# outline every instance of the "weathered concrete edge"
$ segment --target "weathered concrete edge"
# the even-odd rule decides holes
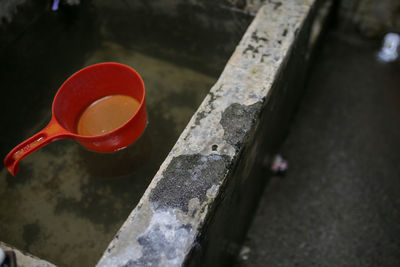
[[[268,3],[260,9],[219,79],[205,99],[193,117],[164,162],[138,204],[112,241],[100,260],[97,266],[134,266],[143,264],[177,266],[182,265],[187,255],[195,245],[197,235],[210,211],[209,207],[216,198],[225,182],[225,178],[262,107],[262,103],[267,99],[272,85],[300,29],[315,1],[289,0],[279,5],[274,2]]]
[[[278,74],[274,81],[267,98],[256,121],[249,132],[245,142],[225,180],[225,184],[221,188],[217,197],[210,208],[211,212],[202,226],[191,253],[186,258],[183,266],[230,266],[235,264],[238,255],[245,240],[246,232],[251,224],[251,220],[257,208],[259,200],[270,177],[274,175],[270,170],[271,162],[287,135],[296,109],[304,92],[308,72],[314,57],[314,53],[324,33],[333,19],[334,11],[331,0],[316,1],[303,24],[299,30],[295,40],[291,47],[289,52],[281,66]]]

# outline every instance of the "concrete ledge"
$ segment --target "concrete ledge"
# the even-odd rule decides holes
[[[266,158],[279,144],[301,92],[310,50],[314,42],[309,40],[316,15],[323,1],[307,1],[291,0],[279,2],[270,1],[260,9],[219,79],[213,87],[167,157],[140,201],[111,243],[99,262],[97,266],[134,266],[138,265],[165,266],[196,265],[200,263],[217,266],[236,253],[240,240],[243,236],[251,215],[250,205],[255,204],[263,184],[259,182],[262,175],[253,173],[254,167],[264,164],[266,159],[259,157],[263,150]],[[222,247],[221,253],[213,253],[213,248]],[[235,244],[231,246],[232,234],[235,230]],[[243,214],[248,217],[238,221]],[[255,138],[259,132],[263,138]],[[257,192],[253,194],[253,188],[258,188]],[[215,238],[217,233],[222,239]],[[237,212],[231,215],[235,207]],[[240,206],[232,207],[238,202]]]
[[[5,251],[12,251],[15,253],[16,257],[17,265],[20,267],[54,267],[56,266],[44,260],[42,260],[38,258],[27,253],[21,251],[5,243],[0,241],[0,248],[1,248]]]

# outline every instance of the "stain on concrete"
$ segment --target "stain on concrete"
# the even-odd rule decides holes
[[[200,203],[204,202],[206,199],[207,190],[220,182],[228,168],[230,157],[223,155],[212,154],[206,156],[198,154],[193,155],[183,155],[173,158],[167,169],[163,173],[163,177],[158,183],[156,187],[152,190],[149,198],[152,203],[155,210],[161,210],[171,208],[177,208],[187,213],[188,211],[189,200],[195,198],[199,199]]]
[[[213,92],[212,91],[208,93],[209,97],[209,99],[207,102],[207,104],[210,108],[211,109],[207,112],[203,111],[199,112],[198,113],[195,120],[195,124],[192,127],[192,129],[197,126],[200,125],[200,121],[204,118],[209,114],[211,113],[211,111],[215,109],[214,103],[217,98],[217,94],[222,90],[223,84],[221,84],[215,91],[215,93]]]
[[[142,248],[142,256],[138,260],[129,262],[124,266],[156,266],[160,265],[163,255],[169,261],[175,259],[177,256],[177,250],[179,246],[177,246],[177,242],[179,242],[180,231],[182,235],[186,235],[188,230],[184,225],[180,228],[172,239],[168,238],[158,225],[157,228],[147,233],[146,235],[139,237],[138,241]]]
[[[272,1],[270,2],[274,4],[274,10],[276,10],[283,4],[280,2],[272,2]]]
[[[200,113],[199,111],[196,117],[195,122],[195,123],[192,128],[196,128],[194,127],[200,125],[200,121],[204,118],[206,117],[206,112],[202,111]]]
[[[141,256],[137,259],[130,260],[123,266],[180,266],[179,262],[184,258],[187,253],[185,247],[187,240],[192,234],[192,224],[182,224],[175,216],[173,212],[169,211],[161,211],[156,213],[150,222],[147,231],[142,235],[138,237],[137,241],[141,247]]]
[[[224,138],[226,142],[234,146],[238,149],[240,148],[241,144],[244,140],[246,134],[250,129],[257,117],[261,109],[262,102],[260,101],[248,106],[235,103],[229,106],[223,113],[220,122],[224,130]]]
[[[261,33],[256,30],[251,33],[251,41],[246,47],[243,51],[242,54],[243,55],[249,54],[253,60],[254,59],[257,58],[259,53],[261,55],[260,62],[261,63],[265,62],[264,61],[264,57],[266,57],[270,56],[270,53],[266,53],[264,48],[266,47],[269,41],[269,39],[265,36],[268,36],[267,32],[261,32]],[[277,42],[280,43],[283,41],[279,39],[278,38]]]
[[[260,60],[260,63],[264,63],[264,58],[268,58],[271,54],[269,53],[263,53]]]
[[[258,35],[256,29],[251,35],[251,39],[255,41],[256,42],[263,41],[261,42],[266,42],[270,41],[265,37],[261,36]]]
[[[142,245],[143,249],[142,251],[144,255],[137,261],[133,262],[126,266],[136,266],[136,264],[143,265],[149,264],[153,266],[159,265],[160,261],[161,261],[159,252],[158,254],[157,252],[163,251],[167,259],[171,259],[176,256],[175,251],[176,249],[174,245],[169,242],[168,241],[162,232],[159,228],[153,231],[152,231],[146,235],[139,238],[138,241],[140,245]]]
[[[255,58],[256,54],[257,54],[261,51],[258,50],[262,48],[262,45],[254,46],[250,44],[249,44],[243,52],[243,54],[246,54],[249,50],[252,54],[252,57]]]

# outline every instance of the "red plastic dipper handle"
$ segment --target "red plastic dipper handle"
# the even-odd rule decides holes
[[[69,136],[69,132],[67,131],[58,124],[53,118],[48,125],[41,131],[23,142],[10,151],[4,160],[4,164],[12,175],[15,176],[19,169],[19,161],[40,148],[51,142],[56,140],[60,138],[65,138]]]

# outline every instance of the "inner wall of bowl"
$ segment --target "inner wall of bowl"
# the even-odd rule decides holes
[[[141,108],[140,100],[128,95],[118,94],[113,94],[101,98],[88,105],[78,117],[74,128],[76,134],[84,136],[97,136],[109,133],[123,126],[134,118]]]
[[[109,63],[110,64],[98,64],[84,69],[71,76],[61,87],[53,103],[53,109],[55,117],[62,126],[69,131],[76,133],[76,127],[80,117],[86,108],[96,101],[106,96],[113,95],[126,95],[137,99],[141,104],[144,100],[144,87],[141,78],[129,68],[122,65]]]

